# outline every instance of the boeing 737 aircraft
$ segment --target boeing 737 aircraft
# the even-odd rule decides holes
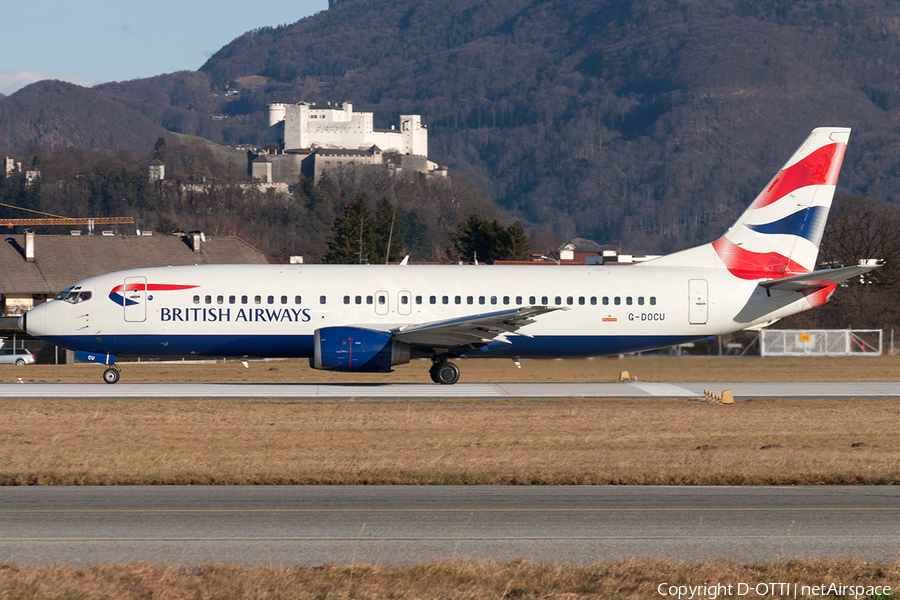
[[[76,359],[105,364],[104,381],[115,384],[119,379],[116,357],[308,357],[313,368],[332,371],[387,372],[413,358],[431,358],[431,380],[441,384],[457,383],[460,371],[453,358],[548,358],[587,357],[641,351],[768,325],[777,319],[824,304],[840,282],[873,269],[872,265],[813,271],[850,131],[847,127],[815,129],[733,226],[717,241],[631,266],[555,266],[401,265],[213,265],[136,269],[99,276],[76,283],[20,318],[19,326],[30,335],[76,352]]]

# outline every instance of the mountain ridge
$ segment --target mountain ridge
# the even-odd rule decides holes
[[[161,128],[229,144],[264,142],[267,102],[351,101],[356,109],[374,112],[377,127],[386,127],[401,114],[421,114],[429,129],[430,157],[450,167],[451,176],[468,178],[537,233],[621,243],[622,248],[659,253],[706,241],[722,233],[814,126],[831,125],[854,127],[838,186],[848,192],[900,201],[895,165],[900,163],[900,72],[900,7],[864,0],[848,6],[836,1],[736,0],[579,3],[575,0],[462,0],[452,5],[431,0],[351,0],[289,25],[249,31],[218,51],[198,70],[97,86],[92,91]],[[241,89],[237,97],[225,98],[222,89],[248,76],[264,78],[265,84]],[[125,146],[148,154],[158,134],[146,129]],[[72,134],[30,138],[27,143],[59,143],[92,138]],[[0,133],[0,147],[15,149],[22,139]],[[0,99],[0,132],[5,129],[3,111],[18,94]]]

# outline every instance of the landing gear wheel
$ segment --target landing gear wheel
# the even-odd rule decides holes
[[[106,383],[110,384],[114,384],[118,382],[120,377],[120,371],[114,368],[107,368],[103,374],[103,379]]]
[[[460,375],[460,371],[457,365],[448,361],[441,361],[436,363],[431,369],[430,373],[434,382],[444,385],[451,385],[458,382]]]

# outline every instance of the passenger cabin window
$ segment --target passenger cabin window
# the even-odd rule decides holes
[[[432,305],[436,304],[437,302],[436,296],[433,295],[429,297],[429,303]]]
[[[301,296],[297,295],[294,300],[295,304],[299,305],[300,303],[301,305]]]
[[[474,304],[474,297],[472,296],[467,296],[467,304],[471,305]]]
[[[217,304],[223,304],[224,302],[224,296],[220,295],[218,295],[216,300]]]
[[[261,304],[261,296],[257,295],[254,298],[254,304]]]
[[[626,305],[631,306],[632,304],[632,297],[626,297]]]
[[[616,305],[620,305],[621,303],[621,298],[619,297],[615,297],[614,300],[614,304]]]
[[[267,303],[270,304],[270,305],[275,303],[275,301],[274,296],[270,295],[267,298]]]
[[[403,305],[408,305],[409,303],[409,297],[405,295],[402,295],[400,298],[400,303]]]
[[[447,296],[442,296],[442,304],[446,305],[449,304],[449,297]]]
[[[235,304],[236,302],[236,296],[232,295],[230,295],[229,298],[229,304]]]
[[[644,305],[644,297],[638,297],[638,305]]]
[[[200,302],[200,296],[198,295],[194,295],[193,298],[193,303],[195,304],[199,304]]]
[[[478,301],[480,305],[484,305],[485,303],[485,297],[480,295]]]
[[[360,305],[362,304],[362,297],[358,295],[356,296],[355,297],[355,304]]]
[[[366,304],[368,305],[372,305],[374,302],[373,296],[369,295],[367,296],[366,297]]]
[[[503,299],[503,303],[504,305],[508,305],[510,303],[510,299],[508,296],[504,296]]]
[[[281,296],[281,304],[284,305],[288,304],[288,298],[286,295],[282,295],[284,296]]]
[[[211,295],[206,295],[204,299],[205,303],[206,304],[210,304],[212,303],[212,299]]]
[[[326,304],[326,296],[322,295],[319,300],[322,305]]]
[[[534,296],[530,296],[529,299],[529,304],[533,305],[536,304],[536,297]]]
[[[650,300],[650,305],[656,306],[656,298],[654,297],[650,297],[649,302]]]
[[[343,298],[343,301],[345,305],[351,304],[350,303],[350,297],[349,295],[345,295]]]
[[[609,298],[607,297],[603,297],[602,302],[603,305],[608,305],[609,303]]]
[[[578,302],[579,305],[585,305],[585,298],[583,297],[579,297]]]
[[[568,298],[567,296],[566,303],[568,305],[573,305],[573,297],[569,296]],[[582,303],[583,305],[583,300]]]
[[[415,302],[417,305],[421,305],[423,300],[422,296],[421,295],[417,295],[415,298]]]
[[[549,304],[549,298],[545,296],[543,296],[541,301],[542,305],[546,305],[545,306]]]
[[[460,305],[462,304],[462,297],[460,296],[455,296],[454,300],[455,304]]]
[[[524,302],[522,302],[523,298],[521,296],[517,296],[515,300],[516,305],[520,305]]]
[[[591,297],[590,300],[590,304],[592,305],[596,305],[597,303],[597,298],[595,297]]]
[[[556,296],[558,297],[555,297],[555,304],[557,305],[561,305],[562,303],[562,299],[560,296]]]
[[[244,295],[242,295],[241,298],[241,304],[247,304],[248,302],[248,296]]]

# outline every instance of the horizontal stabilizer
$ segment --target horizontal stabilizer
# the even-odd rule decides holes
[[[873,270],[881,265],[860,265],[848,267],[816,271],[790,277],[760,282],[760,286],[769,289],[796,291],[807,289],[824,287],[848,280]]]
[[[417,325],[402,327],[393,331],[396,340],[416,346],[443,347],[454,347],[462,345],[498,341],[505,341],[506,334],[515,334],[531,337],[518,329],[534,322],[534,317],[557,310],[566,310],[562,307],[529,306],[488,313],[483,313]]]

